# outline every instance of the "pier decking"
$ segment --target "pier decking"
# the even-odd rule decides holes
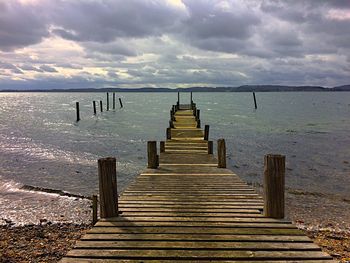
[[[204,132],[197,125],[193,112],[187,105],[180,105],[180,109],[176,111],[171,136],[165,143],[165,152],[161,152],[159,158],[159,167],[155,169],[147,169],[139,175],[133,183],[123,192],[118,200],[120,216],[101,220],[77,242],[76,246],[63,258],[61,262],[211,262],[328,262],[334,262],[331,257],[324,252],[289,221],[263,217],[263,199],[256,192],[229,169],[217,168],[218,162],[213,154],[208,154],[208,141],[204,140]]]

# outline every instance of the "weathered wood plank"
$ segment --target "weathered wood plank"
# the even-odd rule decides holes
[[[224,251],[210,250],[206,251],[198,250],[140,250],[118,249],[91,249],[87,250],[83,249],[75,249],[67,253],[68,256],[75,257],[116,258],[141,258],[143,259],[148,257],[162,259],[187,259],[194,258],[198,260],[201,259],[233,259],[252,259],[253,257],[256,259],[299,259],[314,259],[316,258],[331,259],[326,253],[318,251],[282,251],[284,252],[276,251]]]

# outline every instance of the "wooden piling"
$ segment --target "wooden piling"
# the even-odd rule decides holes
[[[173,120],[169,120],[169,128],[174,128]]]
[[[157,150],[156,141],[148,141],[147,145],[148,161],[148,168],[156,169],[158,165],[157,164]]]
[[[100,102],[100,111],[103,112],[103,103],[101,99]]]
[[[255,109],[257,109],[257,104],[256,99],[255,92],[253,92],[253,96],[254,100]]]
[[[180,92],[178,92],[178,96],[177,105],[180,106]]]
[[[97,195],[93,195],[92,198],[92,224],[94,225],[96,224],[98,220],[97,215],[97,210],[98,202]]]
[[[193,100],[192,97],[193,99],[192,92],[190,92],[190,93],[190,99],[191,105],[191,109],[193,109]]]
[[[121,98],[119,98],[120,108],[123,108],[123,104]]]
[[[208,141],[209,135],[209,125],[205,125],[204,134],[204,140]]]
[[[197,128],[201,128],[201,122],[199,118],[197,121]]]
[[[217,141],[217,145],[218,163],[218,168],[226,168],[226,148],[225,141],[224,139],[220,139]]]
[[[113,110],[115,110],[115,92],[113,92]]]
[[[200,118],[200,111],[198,108],[196,111],[196,120],[199,120]]]
[[[213,141],[208,141],[208,154],[213,154]]]
[[[118,215],[118,196],[117,191],[116,168],[116,159],[111,157],[106,158],[98,159],[98,174],[99,180],[100,202],[100,218],[107,218],[114,217]]]
[[[170,140],[171,138],[171,128],[167,128],[166,131],[166,138]]]
[[[95,116],[96,114],[96,101],[93,101],[93,110]]]
[[[107,111],[109,111],[109,94],[108,91],[106,95],[107,97],[107,101],[106,99],[107,105]]]
[[[264,156],[264,216],[266,217],[280,219],[284,218],[284,207],[285,177],[285,156],[269,154]]]
[[[165,151],[165,142],[164,141],[160,141],[160,153],[164,153]]]
[[[79,122],[80,120],[80,115],[79,102],[76,102],[76,121]]]

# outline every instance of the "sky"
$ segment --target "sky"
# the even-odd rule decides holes
[[[163,87],[176,88],[196,86],[234,86],[259,84],[290,85],[316,85],[328,87],[350,84],[350,0],[269,0],[263,1],[251,0],[66,0],[0,0],[0,90],[8,89],[95,88],[118,87],[128,88],[147,87]]]

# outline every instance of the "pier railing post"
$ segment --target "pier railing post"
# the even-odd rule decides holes
[[[217,145],[218,161],[218,168],[226,168],[226,148],[225,141],[224,139],[220,139],[217,141]]]
[[[197,121],[197,128],[201,128],[201,122],[199,118]]]
[[[93,195],[92,198],[92,224],[94,225],[96,224],[98,220],[97,215],[97,210],[98,202],[97,195]]]
[[[118,197],[117,190],[116,167],[116,159],[111,157],[106,158],[98,159],[98,173],[99,181],[100,203],[100,217],[105,218],[114,217],[118,215]]]
[[[101,99],[100,102],[100,111],[103,112],[103,104]]]
[[[95,116],[96,114],[96,101],[93,101],[93,110]]]
[[[171,128],[170,127],[166,129],[166,138],[170,140],[171,138]]]
[[[148,168],[156,169],[158,166],[157,161],[158,163],[157,152],[157,148],[156,141],[148,141],[147,145],[148,161]]]
[[[107,97],[107,111],[109,111],[109,95],[108,91],[106,95]]]
[[[208,154],[213,154],[213,141],[208,141]]]
[[[195,114],[196,120],[200,120],[200,111],[198,108],[196,111],[196,116]]]
[[[165,151],[165,142],[164,141],[160,141],[160,153],[164,153]]]
[[[112,98],[113,106],[113,110],[115,110],[115,92],[113,92],[113,100]]]
[[[77,122],[80,121],[80,115],[79,102],[76,102],[76,120]]]
[[[209,125],[205,125],[204,134],[204,140],[208,141],[209,135]]]
[[[266,217],[279,219],[284,218],[284,207],[285,177],[285,156],[279,155],[267,154],[264,158],[264,216]]]
[[[253,92],[253,96],[255,109],[257,109],[257,104],[256,99],[255,92]]]

